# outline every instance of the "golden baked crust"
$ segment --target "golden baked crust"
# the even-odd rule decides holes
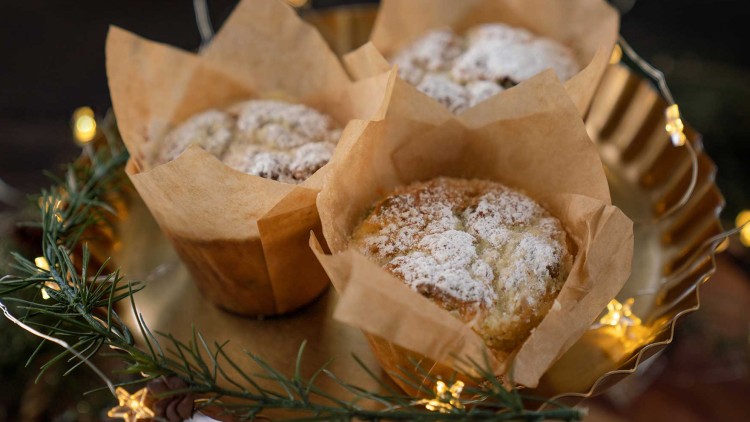
[[[173,160],[192,144],[198,145],[236,170],[266,178],[294,184],[303,182],[330,160],[341,133],[332,118],[307,106],[275,100],[251,100],[233,105],[227,111],[209,110],[194,115],[167,134],[160,145],[157,163],[161,164]]]
[[[559,221],[529,197],[497,182],[446,178],[439,178],[400,188],[377,203],[352,235],[352,245],[417,291],[470,325],[499,356],[513,353],[550,309],[572,266],[572,255],[569,251],[565,232]]]

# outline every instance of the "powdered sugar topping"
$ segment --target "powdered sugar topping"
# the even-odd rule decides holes
[[[303,105],[271,100],[252,100],[233,106],[230,110],[237,113],[237,120],[236,124],[238,141],[248,141],[255,144],[265,145],[272,148],[287,149],[298,147],[311,142],[337,142],[338,138],[333,136],[331,118],[315,110]]]
[[[399,66],[400,76],[423,92],[439,101],[456,114],[483,101],[506,88],[521,82],[548,68],[552,68],[561,80],[567,80],[576,74],[580,68],[571,50],[551,39],[536,36],[524,29],[516,28],[500,23],[478,25],[468,30],[464,38],[445,28],[431,31],[397,53],[391,60]]]
[[[174,159],[190,146],[194,144],[199,146],[213,155],[221,156],[232,138],[234,122],[230,115],[218,110],[210,109],[192,117],[166,135],[159,151],[157,161],[163,163]]]
[[[484,309],[493,308],[501,309],[504,314],[513,315],[518,306],[533,305],[559,288],[570,259],[565,243],[565,233],[559,222],[533,200],[519,192],[493,182],[440,178],[424,183],[419,183],[403,188],[380,202],[355,232],[352,240],[355,247],[378,262],[413,289],[431,296],[439,295]]]
[[[231,167],[249,174],[293,184],[304,181],[330,160],[341,133],[332,118],[304,105],[272,100],[251,100],[231,106],[227,112],[212,110],[195,115],[170,132],[162,142],[158,162],[163,163],[175,158],[192,144],[199,145]]]

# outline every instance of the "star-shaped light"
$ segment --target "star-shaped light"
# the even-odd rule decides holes
[[[146,419],[155,417],[154,412],[145,405],[147,390],[146,388],[139,390],[132,395],[122,387],[116,388],[116,395],[119,402],[119,405],[109,410],[107,415],[112,418],[118,418],[122,419],[126,422],[135,422],[139,419]]]
[[[615,327],[621,332],[623,332],[629,327],[641,325],[641,320],[637,316],[633,314],[631,308],[634,302],[634,298],[629,298],[623,303],[621,303],[615,299],[612,299],[607,306],[607,312],[593,328],[596,328],[604,326]]]
[[[665,129],[670,136],[670,138],[674,146],[681,146],[685,144],[686,140],[686,136],[684,133],[684,125],[681,119],[681,115],[677,104],[673,104],[667,108],[665,112],[666,124]]]
[[[414,403],[418,405],[424,405],[426,409],[433,411],[437,411],[441,413],[449,413],[455,409],[463,409],[464,407],[459,398],[464,386],[464,382],[457,381],[449,387],[443,381],[438,380],[436,384],[435,391],[436,397],[432,399],[423,399]]]

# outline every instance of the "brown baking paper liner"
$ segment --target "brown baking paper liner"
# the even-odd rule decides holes
[[[291,8],[276,0],[243,0],[207,49],[196,55],[144,39],[116,27],[111,27],[107,41],[107,70],[113,105],[124,141],[131,155],[126,171],[140,195],[190,271],[202,292],[210,301],[227,310],[244,315],[267,315],[288,312],[311,301],[328,285],[327,277],[308,247],[309,230],[320,231],[315,201],[325,170],[325,166],[300,185],[292,185],[238,172],[195,145],[171,162],[154,167],[151,160],[161,139],[170,128],[194,114],[209,108],[222,108],[253,97],[284,96],[329,114],[343,126],[352,119],[377,118],[395,76],[386,73],[355,82],[351,81],[339,61],[315,29],[302,22]]]
[[[370,38],[370,42],[343,57],[347,68],[355,78],[369,77],[382,72],[390,66],[386,59],[430,30],[448,26],[460,34],[477,24],[500,22],[527,29],[538,35],[553,39],[572,49],[582,70],[565,83],[566,90],[583,116],[588,109],[595,91],[604,73],[619,33],[619,13],[603,0],[383,0]],[[507,95],[501,91],[500,96]]]
[[[630,275],[633,246],[632,222],[612,204],[602,163],[576,109],[552,71],[546,71],[502,97],[495,97],[456,118],[441,106],[435,114],[435,104],[402,80],[395,85],[386,119],[367,123],[356,141],[348,139],[329,164],[330,170],[317,202],[324,236],[333,254],[325,254],[313,236],[311,244],[341,297],[334,318],[365,331],[382,365],[391,372],[414,367],[409,358],[428,359],[424,367],[438,373],[444,368],[460,369],[459,360],[470,358],[483,363],[486,349],[481,338],[471,328],[348,246],[350,237],[373,203],[399,186],[443,176],[494,180],[525,191],[561,220],[576,248],[574,265],[557,298],[556,304],[513,356],[491,356],[492,368],[498,376],[507,375],[517,384],[534,387],[543,373],[582,335]]]

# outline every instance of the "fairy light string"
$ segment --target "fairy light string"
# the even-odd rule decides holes
[[[87,359],[62,340],[41,333],[26,325],[11,315],[6,306],[0,301],[0,307],[7,318],[32,334],[57,344],[64,348],[94,370],[105,382],[110,391],[118,400],[118,405],[110,410],[108,415],[128,421],[152,417],[154,412],[145,405],[146,389],[139,390],[131,394],[121,387],[115,388],[102,372]],[[660,217],[665,218],[678,210],[687,203],[692,195],[697,177],[697,159],[695,151],[689,142],[685,142],[684,127],[677,105],[673,104],[664,111],[667,123],[665,129],[675,147],[686,146],[693,159],[693,176],[692,181],[682,200]],[[460,396],[464,386],[459,380],[450,386],[439,380],[436,384],[433,398],[413,402],[432,412],[449,413],[464,409]],[[624,332],[630,328],[641,324],[640,318],[633,313],[631,307],[635,303],[632,298],[622,303],[613,298],[607,308],[607,313],[598,321],[598,326],[614,327]],[[711,241],[712,245],[735,233],[742,233],[750,239],[750,212],[737,216],[737,230],[723,233]],[[87,143],[85,133],[96,132],[96,126],[86,122],[87,113],[74,119],[74,131],[78,129],[80,133],[74,135],[79,145]],[[50,266],[44,257],[38,257],[33,261],[41,270],[49,271]],[[60,200],[43,204],[48,210],[61,210],[64,204]],[[48,298],[47,288],[59,291],[59,287],[54,283],[45,282],[42,292]],[[671,98],[665,83],[662,92],[665,98]],[[62,216],[58,211],[53,217],[60,222]],[[624,51],[631,58],[628,47],[615,54],[620,54]]]
[[[118,405],[109,410],[107,414],[109,417],[122,419],[126,422],[135,422],[139,419],[144,419],[153,418],[156,414],[145,404],[148,394],[147,388],[143,388],[132,394],[121,387],[115,387],[112,381],[95,365],[85,356],[80,353],[63,340],[40,332],[21,321],[13,315],[4,303],[0,300],[0,308],[7,319],[24,330],[35,336],[56,344],[62,347],[90,368],[106,385],[111,394],[118,400]],[[41,268],[49,270],[49,264],[45,257],[37,257],[34,262]],[[41,291],[45,292],[44,287]]]
[[[627,57],[633,64],[655,82],[657,89],[668,105],[664,110],[665,120],[665,130],[668,135],[673,147],[683,147],[687,150],[690,161],[691,172],[689,184],[685,191],[678,201],[655,218],[635,221],[636,224],[657,224],[672,216],[684,207],[691,199],[697,185],[698,177],[698,157],[694,146],[688,141],[684,131],[684,126],[679,108],[668,87],[664,74],[641,57],[634,50],[621,35],[611,54],[610,64],[616,64],[620,62],[623,56]],[[592,325],[590,329],[598,329],[604,327],[617,327],[616,333],[624,336],[629,326],[641,326],[641,319],[632,313],[631,307],[635,302],[635,298],[628,298],[623,304],[614,297],[608,304],[605,312],[599,321]]]
[[[207,0],[193,0],[193,6],[195,14],[196,23],[201,39],[201,44],[199,50],[202,50],[208,46],[214,35],[214,30],[212,26],[207,3]]]
[[[623,54],[657,82],[658,89],[669,105],[665,110],[666,125],[665,129],[674,147],[686,147],[691,156],[692,164],[692,175],[691,182],[681,200],[661,215],[659,219],[665,219],[683,207],[691,199],[697,180],[697,155],[693,147],[687,140],[679,108],[672,97],[663,74],[639,57],[622,38],[616,48],[611,62],[618,62]],[[87,365],[106,383],[109,390],[118,400],[118,406],[110,410],[108,415],[130,421],[154,416],[153,411],[145,405],[146,389],[139,390],[132,394],[120,387],[115,388],[111,381],[91,362],[64,341],[37,331],[15,318],[1,301],[0,308],[9,320],[34,335],[60,345]],[[464,408],[460,398],[464,385],[460,380],[449,386],[442,381],[437,381],[435,388],[435,397],[414,402],[433,412],[447,413]],[[607,307],[607,312],[599,321],[599,326],[620,327],[624,329],[641,324],[640,318],[633,314],[631,307],[635,302],[632,298],[621,303],[614,298]],[[97,133],[96,119],[84,107],[78,115],[74,114],[73,124],[74,136],[79,145],[88,144]],[[205,0],[194,0],[196,19],[204,46],[210,42],[213,32]],[[710,245],[714,245],[734,233],[741,233],[747,240],[746,246],[750,246],[750,211],[737,216],[737,229],[716,236]],[[49,264],[44,257],[37,257],[45,261],[34,262],[40,269],[49,271]],[[60,288],[53,282],[51,287],[45,283],[46,288]],[[47,294],[46,289],[42,287],[42,295]],[[61,204],[55,203],[53,207],[58,208]],[[62,217],[55,216],[58,220]]]
[[[672,94],[667,85],[666,79],[663,72],[654,67],[640,56],[635,51],[625,39],[621,35],[618,40],[618,44],[625,56],[633,62],[637,68],[645,73],[655,82],[660,93],[668,104],[671,105],[675,104]]]
[[[632,63],[656,84],[657,89],[668,105],[664,111],[665,119],[665,130],[671,142],[674,147],[685,147],[689,156],[691,168],[690,182],[684,193],[677,202],[654,219],[634,222],[641,224],[656,224],[672,216],[686,205],[692,197],[698,181],[698,156],[692,143],[688,142],[684,130],[684,126],[679,108],[668,86],[663,72],[654,67],[641,57],[635,51],[621,35],[611,57],[610,64],[618,63],[624,54]]]
[[[12,315],[6,305],[0,300],[0,309],[8,320],[30,333],[38,337],[56,344],[62,347],[85,364],[98,376],[102,379],[113,396],[117,397],[116,390],[113,384],[106,375],[87,358],[74,349],[66,342],[62,340],[45,334],[40,332],[24,323]]]

